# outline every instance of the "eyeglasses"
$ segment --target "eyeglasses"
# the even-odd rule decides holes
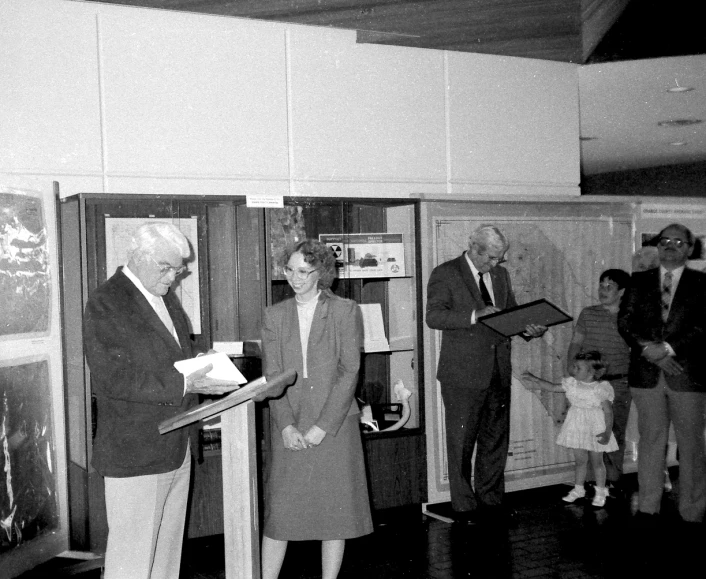
[[[486,257],[488,262],[495,263],[495,265],[497,265],[502,264],[507,262],[503,255],[503,257],[491,257],[486,255],[483,257]]]
[[[152,260],[159,269],[160,276],[165,276],[168,274],[173,272],[176,278],[177,277],[186,271],[187,267],[183,265],[176,267],[166,264],[161,264],[157,262],[153,257]]]
[[[294,269],[287,265],[283,268],[286,277],[290,278],[295,277],[302,280],[307,280],[312,273],[318,271],[318,268],[310,270],[300,269]]]
[[[690,245],[688,241],[681,239],[677,239],[666,237],[660,237],[658,243],[660,247],[666,247],[673,243],[674,247],[680,248],[686,245]]]

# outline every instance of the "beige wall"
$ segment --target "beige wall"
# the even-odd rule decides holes
[[[0,184],[47,190],[56,179],[64,196],[80,192],[167,194],[248,194],[390,196],[450,194],[465,198],[486,195],[579,195],[578,66],[537,60],[382,46],[355,44],[355,32],[62,0],[0,0],[0,112]]]

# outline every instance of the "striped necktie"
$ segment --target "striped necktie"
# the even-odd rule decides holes
[[[162,297],[156,296],[152,296],[152,303],[155,310],[161,320],[178,344],[179,342],[173,322],[165,305]]]
[[[665,323],[668,317],[672,296],[672,285],[673,277],[671,272],[666,272],[663,278],[662,291],[662,318]]]

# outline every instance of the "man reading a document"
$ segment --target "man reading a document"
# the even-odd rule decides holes
[[[92,392],[97,404],[97,425],[93,448],[92,465],[104,478],[106,508],[109,531],[105,559],[104,579],[144,578],[149,579],[175,579],[179,574],[190,474],[189,429],[183,428],[161,435],[158,429],[160,423],[181,413],[198,403],[196,393],[219,394],[237,388],[237,384],[209,378],[210,365],[185,377],[175,369],[174,362],[190,358],[195,354],[189,332],[187,317],[171,287],[185,270],[184,260],[190,256],[190,244],[177,227],[168,223],[148,223],[138,228],[133,240],[129,262],[90,294],[84,314],[84,350],[91,373]]]
[[[442,344],[437,370],[445,411],[447,452],[451,498],[454,520],[464,524],[505,519],[510,513],[503,507],[504,475],[509,443],[511,367],[511,340],[477,322],[480,317],[516,306],[508,272],[502,266],[509,244],[502,232],[494,225],[482,225],[470,235],[468,251],[457,258],[439,265],[432,271],[427,290],[426,324],[433,329],[442,330]],[[528,339],[542,336],[547,327],[531,324],[524,330]],[[476,452],[475,466],[472,462],[474,447]]]

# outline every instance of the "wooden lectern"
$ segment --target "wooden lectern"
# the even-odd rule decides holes
[[[254,402],[279,396],[296,378],[296,370],[291,370],[272,377],[268,381],[263,377],[251,382],[221,399],[205,403],[160,424],[159,430],[162,434],[217,415],[221,416],[221,430],[225,557],[225,579],[260,579],[260,564],[256,442]]]

